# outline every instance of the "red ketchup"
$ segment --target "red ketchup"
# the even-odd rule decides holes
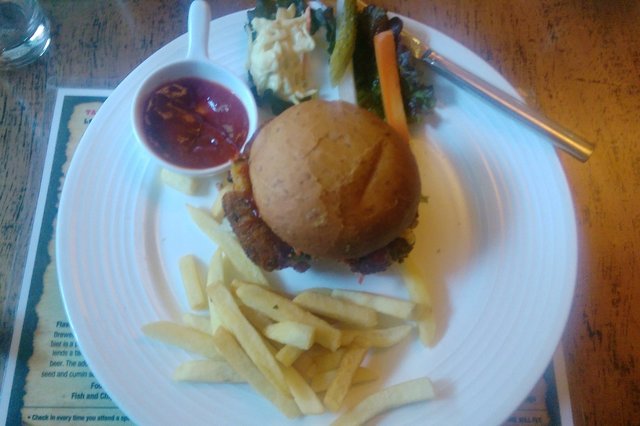
[[[152,149],[167,161],[178,166],[199,169],[217,166],[235,158],[246,139],[249,127],[248,115],[240,100],[226,88],[216,83],[193,77],[187,77],[168,82],[155,89],[146,101],[143,119],[144,132]]]

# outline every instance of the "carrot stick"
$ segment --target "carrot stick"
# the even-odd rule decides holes
[[[379,33],[374,36],[374,45],[375,55],[379,77],[384,111],[387,123],[397,131],[404,140],[408,142],[410,137],[401,93],[399,76],[396,55],[396,50],[394,37],[391,30],[387,30]]]

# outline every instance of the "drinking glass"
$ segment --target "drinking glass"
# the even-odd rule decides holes
[[[0,70],[9,70],[24,66],[34,61],[44,54],[50,43],[50,24],[40,5],[37,0],[0,0]]]

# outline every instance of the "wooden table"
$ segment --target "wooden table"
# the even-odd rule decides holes
[[[400,2],[386,1],[373,2],[439,29],[479,54],[515,85],[532,105],[598,144],[593,158],[584,164],[560,154],[573,195],[579,230],[580,257],[577,291],[563,341],[567,363],[573,411],[576,424],[601,425],[639,424],[640,420],[640,219],[640,41],[640,2],[633,0],[588,1],[582,0],[550,0],[528,1],[498,0],[404,0]],[[0,277],[2,313],[0,373],[4,368],[8,342],[22,276],[50,126],[53,92],[58,86],[93,87],[113,87],[149,55],[185,31],[188,1],[99,1],[42,0],[53,24],[53,47],[40,62],[19,71],[0,74]],[[215,17],[253,5],[250,1],[211,1]]]

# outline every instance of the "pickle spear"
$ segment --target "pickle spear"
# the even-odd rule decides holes
[[[338,17],[338,25],[335,46],[330,58],[329,65],[330,81],[334,86],[339,83],[352,58],[353,52],[355,47],[357,16],[356,0],[344,0],[343,5],[342,12]]]

